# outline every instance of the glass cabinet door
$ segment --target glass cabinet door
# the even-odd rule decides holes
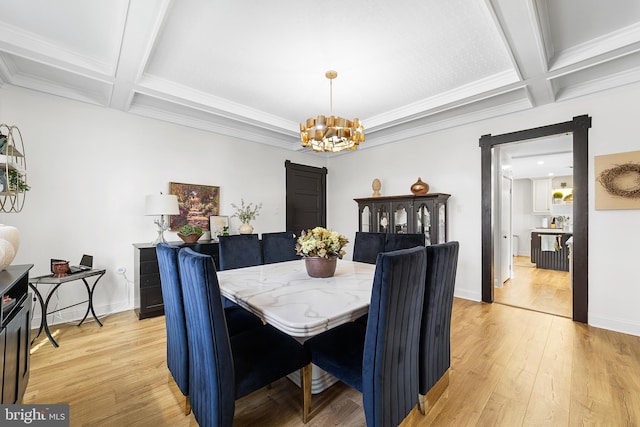
[[[438,244],[445,243],[446,241],[446,204],[439,204],[438,211],[439,209],[438,220]]]
[[[375,232],[388,232],[391,225],[389,215],[389,211],[388,204],[376,204],[375,217]]]
[[[369,205],[364,205],[360,213],[360,231],[367,232],[372,232],[371,215],[371,209]]]
[[[415,210],[415,233],[423,233],[425,236],[425,245],[431,245],[431,215],[430,206],[425,203],[420,203]]]
[[[410,221],[409,218],[411,210],[409,204],[404,202],[394,202],[391,206],[393,214],[393,229],[388,231],[398,234],[407,234],[409,231],[409,225]]]

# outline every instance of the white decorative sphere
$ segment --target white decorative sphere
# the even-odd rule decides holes
[[[0,224],[0,272],[11,264],[17,253],[19,246],[19,239],[20,235],[18,229],[12,226]]]
[[[0,271],[5,270],[11,263],[15,257],[16,253],[13,247],[9,241],[0,238]]]

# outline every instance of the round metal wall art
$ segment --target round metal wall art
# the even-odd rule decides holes
[[[640,164],[632,163],[625,163],[605,170],[599,175],[598,180],[606,191],[610,194],[616,196],[629,199],[636,199],[640,198]],[[634,185],[630,187],[628,185],[623,187],[620,178],[627,177],[632,178]]]

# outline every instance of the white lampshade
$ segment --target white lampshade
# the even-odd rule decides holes
[[[179,209],[177,195],[152,194],[154,195],[147,195],[145,203],[145,215],[149,216],[156,215],[154,216],[165,215],[179,215]]]

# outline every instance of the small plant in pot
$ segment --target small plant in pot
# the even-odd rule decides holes
[[[186,243],[194,243],[202,236],[203,232],[202,228],[188,224],[183,226],[179,229],[178,236]]]
[[[258,215],[260,210],[262,207],[262,203],[256,204],[250,203],[246,205],[242,198],[240,207],[232,203],[232,207],[237,210],[231,217],[237,217],[243,223],[239,228],[240,234],[249,234],[253,233],[253,226],[251,226],[250,221],[255,220]]]

